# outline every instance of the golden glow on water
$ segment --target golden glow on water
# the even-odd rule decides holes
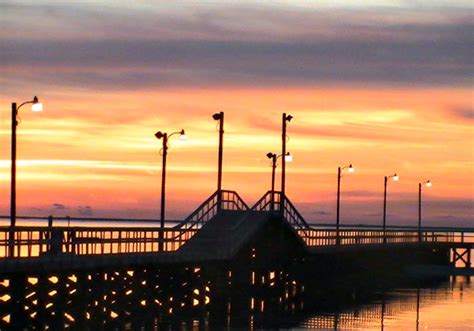
[[[10,300],[11,296],[7,294],[6,294],[0,297],[0,299],[1,301],[6,302]]]
[[[376,295],[375,299],[351,302],[347,301],[342,312],[327,306],[323,312],[309,310],[300,316],[309,316],[295,326],[304,329],[332,329],[337,328],[357,330],[378,330],[382,327],[390,329],[438,329],[449,330],[454,328],[465,330],[473,321],[474,289],[472,285],[473,278],[459,276],[451,278],[449,282],[434,283],[433,287],[419,288],[403,288],[382,292]],[[265,320],[270,320],[275,313],[279,314],[278,319],[295,318],[295,312],[303,312],[309,300],[320,300],[312,295],[301,301],[299,295],[305,291],[298,281],[289,279],[284,282],[286,289],[283,298],[280,294],[275,300],[260,294],[266,284],[258,284],[259,295],[248,298],[247,305],[248,311],[242,310],[242,306],[236,303],[235,308],[230,301],[226,303],[225,317],[226,325],[234,327],[242,324],[242,314],[248,314],[248,328],[265,328]],[[167,305],[164,310],[173,320],[181,318],[179,314],[172,316],[178,309],[184,309],[188,306],[193,307],[211,304],[211,298],[207,294],[202,301],[200,295],[210,292],[209,284],[199,288],[183,285],[183,290],[188,286],[188,294],[169,292],[174,294],[165,298]],[[64,320],[73,325],[77,321],[76,310],[58,311],[57,292],[62,287],[61,282],[67,280],[67,286],[75,286],[76,274],[47,277],[46,283],[51,289],[48,293],[50,302],[45,302],[45,307],[52,316],[59,314],[64,316]],[[100,310],[114,320],[119,320],[130,313],[126,310],[120,312],[114,307],[117,302],[116,292],[110,291],[109,294],[102,295],[100,300],[90,301],[91,305],[86,305],[91,311],[83,312],[87,321]],[[141,273],[115,272],[119,286],[136,282],[141,289]],[[26,292],[24,309],[32,319],[37,316],[38,310],[35,291]],[[144,294],[129,290],[130,300],[145,309],[149,304]],[[209,315],[198,322],[191,316],[182,321],[184,327],[189,322],[201,326],[209,323]],[[279,281],[277,275],[282,273],[278,271],[267,271],[268,279]],[[10,323],[10,314],[0,316],[4,323]],[[96,274],[97,279],[102,279],[113,287],[112,278],[105,279]],[[7,302],[11,300],[10,295],[0,296],[0,301]],[[159,300],[151,297],[157,308],[163,306]],[[29,287],[34,288],[41,284],[27,281]],[[57,282],[50,282],[53,277],[59,278]],[[261,272],[256,272],[259,280]],[[357,293],[353,293],[353,299],[357,297]]]

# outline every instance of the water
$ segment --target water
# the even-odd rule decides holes
[[[179,326],[184,328],[203,329],[242,330],[272,330],[276,329],[297,330],[474,330],[474,277],[452,276],[443,280],[420,280],[412,284],[389,289],[372,289],[357,290],[350,294],[337,294],[329,290],[320,296],[311,293],[302,300],[280,304],[272,302],[270,298],[250,298],[248,306],[244,307],[239,303],[230,301],[225,305],[228,309],[219,310],[210,305],[205,312],[181,318],[177,316],[162,320],[155,325],[160,329],[172,330]]]
[[[367,302],[358,302],[340,310],[335,307],[333,309],[312,311],[308,312],[309,316],[297,324],[293,329],[333,329],[356,330],[474,330],[474,288],[472,284],[473,277],[457,276],[445,281],[435,282],[426,287],[411,286],[375,292],[370,295],[375,296]],[[424,285],[422,280],[420,286]]]

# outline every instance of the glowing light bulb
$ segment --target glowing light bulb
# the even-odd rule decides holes
[[[32,107],[32,111],[35,112],[41,112],[43,109],[43,104],[39,102],[38,98],[36,96],[33,98]]]

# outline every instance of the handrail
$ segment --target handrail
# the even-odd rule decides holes
[[[12,242],[8,226],[0,226],[0,258],[6,258],[10,256],[9,246],[13,242],[14,249],[13,257],[31,257],[46,254],[72,254],[79,255],[141,253],[167,251],[175,251],[194,235],[205,223],[211,219],[221,210],[229,210],[244,211],[250,208],[235,191],[222,190],[214,193],[208,198],[181,223],[171,228],[165,228],[163,237],[158,236],[160,228],[156,227],[132,226],[105,226],[99,227],[77,226],[15,226]],[[410,227],[390,226],[385,231],[376,225],[342,226],[338,233],[332,224],[308,224],[303,217],[287,197],[282,201],[281,192],[268,191],[252,206],[251,211],[274,211],[278,214],[281,210],[281,203],[284,203],[283,217],[308,246],[365,244],[432,242],[440,242],[459,243],[474,245],[474,228],[422,227],[420,233],[417,227]],[[158,247],[163,242],[163,248]]]
[[[249,210],[248,206],[238,194],[236,191],[224,190],[214,192],[208,199],[207,199],[195,210],[181,223],[174,228],[186,231],[201,226],[215,216],[219,210]],[[178,238],[183,234],[180,232],[175,238]]]
[[[188,230],[180,238],[175,239],[177,230],[170,228],[164,228],[164,238],[160,238],[158,228],[147,227],[141,228],[119,227],[115,228],[109,227],[56,227],[22,226],[15,227],[13,242],[14,251],[12,256],[9,250],[10,239],[8,226],[0,227],[0,258],[15,257],[36,257],[46,254],[52,255],[63,254],[84,255],[107,254],[140,253],[167,251],[175,251],[195,234],[196,230]],[[162,250],[158,243],[164,242]]]
[[[473,232],[474,234],[474,227],[458,227],[436,226],[422,226],[421,229],[423,231],[440,231]],[[340,224],[339,226],[341,229],[345,228],[350,230],[354,228],[359,229],[383,229],[383,226],[380,224],[362,224],[359,223],[355,224]],[[418,226],[414,225],[387,225],[385,229],[404,230],[409,230],[418,231]],[[336,223],[307,223],[312,228],[316,228],[321,229],[325,228],[330,229],[336,229]]]
[[[310,228],[308,224],[303,217],[286,196],[283,199],[283,216],[290,225],[296,230],[302,230]],[[275,191],[267,191],[254,205],[251,210],[258,211],[279,211],[281,208],[282,199],[281,192]]]
[[[294,213],[294,220],[296,224],[302,228],[306,229],[310,228],[308,224],[303,217],[289,199],[285,196],[284,199],[284,203],[285,211],[288,211],[292,216]]]
[[[385,231],[378,229],[348,229],[339,231],[340,245],[361,244],[385,244],[384,237],[387,243],[443,242],[448,243],[464,243],[474,245],[474,232],[470,231],[422,231],[421,238],[417,229],[405,230],[390,229]],[[303,231],[297,231],[308,246],[315,246],[336,245],[337,233],[336,229],[322,229],[310,228]]]
[[[157,228],[136,228],[122,227],[118,228],[104,227],[99,228],[83,227],[61,227],[19,226],[15,228],[14,244],[15,250],[13,257],[36,257],[46,254],[50,255],[61,254],[86,255],[160,252],[159,244],[162,239],[164,245],[163,251],[167,252],[176,250],[196,234],[197,229],[185,229],[165,228],[164,233],[164,239],[159,238]],[[340,245],[384,244],[384,236],[387,243],[416,243],[421,241],[417,230],[402,230],[390,229],[385,231],[368,229],[351,229],[339,231]],[[474,231],[422,231],[421,242],[460,243],[474,245]],[[297,228],[296,232],[308,246],[323,246],[336,244],[337,233],[335,229]],[[0,258],[8,258],[9,236],[9,227],[0,227]]]
[[[280,206],[280,199],[281,195],[280,192],[273,191],[267,191],[252,207],[251,209],[255,211],[270,211],[279,210]]]

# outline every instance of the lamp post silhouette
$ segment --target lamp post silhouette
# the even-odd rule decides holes
[[[342,174],[342,171],[347,168],[349,173],[353,173],[356,169],[350,163],[349,166],[345,166],[341,168],[339,165],[338,169],[337,188],[337,198],[336,219],[336,245],[340,244],[340,186]]]
[[[429,181],[431,180],[428,180],[424,182],[420,182],[418,185],[418,238],[420,242],[422,241],[421,224],[421,202],[422,198],[421,194],[422,190],[422,186],[424,185],[427,187],[431,187],[432,185],[433,184]]]
[[[283,215],[284,211],[284,207],[286,198],[286,192],[285,194],[286,186],[286,161],[284,157],[282,160],[281,183],[280,209],[280,211]],[[281,155],[286,155],[286,148],[287,136],[286,132],[287,128],[287,122],[290,122],[294,116],[284,113],[282,115],[282,150]]]
[[[11,106],[12,113],[11,122],[11,190],[10,213],[9,242],[9,256],[12,257],[14,256],[14,230],[16,223],[16,129],[19,123],[18,118],[18,114],[21,107],[27,104],[31,104],[32,106],[31,110],[34,112],[40,112],[43,110],[43,106],[35,95],[32,100],[24,102],[17,106],[17,103],[13,102]]]
[[[392,178],[394,181],[398,181],[399,180],[399,176],[395,173],[394,175],[384,177],[384,193],[383,212],[383,243],[386,243],[387,240],[386,235],[386,207],[387,189],[388,179]]]
[[[162,157],[162,169],[161,192],[161,206],[160,215],[159,250],[163,252],[164,244],[164,237],[165,215],[165,198],[166,190],[165,192],[166,182],[166,167],[168,146],[168,142],[170,138],[174,135],[179,134],[180,136],[180,140],[186,140],[186,135],[184,129],[180,131],[174,132],[169,135],[166,133],[159,131],[155,133],[155,137],[160,140],[162,138],[162,147],[161,151]]]
[[[277,164],[277,159],[281,157],[282,155],[283,154],[277,155],[274,153],[270,152],[266,154],[267,157],[272,160],[272,172],[271,193],[271,210],[274,210],[274,204],[275,184],[275,175]],[[288,152],[287,152],[284,158],[286,162],[290,162],[294,161],[292,155]]]
[[[212,118],[217,121],[219,121],[219,137],[218,160],[218,177],[217,184],[218,200],[218,204],[217,206],[219,211],[221,209],[222,193],[222,177],[223,155],[223,146],[224,124],[224,112],[220,112],[212,115]]]

